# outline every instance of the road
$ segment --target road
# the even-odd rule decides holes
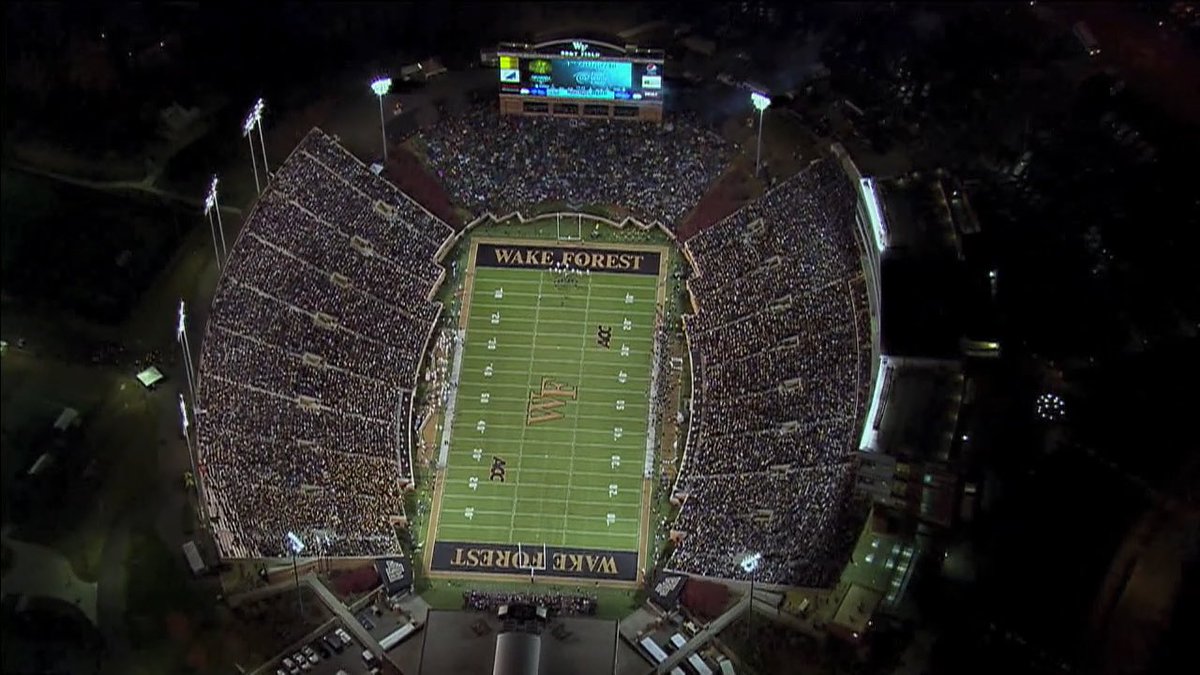
[[[138,181],[98,181],[71,176],[17,163],[11,163],[7,166],[19,171],[81,187],[102,191],[112,192],[135,191],[151,194],[163,199],[183,204],[198,210],[202,210],[204,203],[202,199],[165,190],[154,185],[157,179],[157,174],[153,173]],[[242,209],[221,204],[220,211],[235,215],[242,215]]]
[[[746,593],[738,603],[736,603],[720,616],[686,642],[684,646],[669,656],[667,660],[658,666],[654,672],[660,674],[666,674],[722,631],[732,622],[744,615],[750,604],[750,594]]]
[[[386,657],[384,651],[376,639],[361,625],[357,619],[333,593],[314,575],[309,574],[301,578],[341,620],[347,629],[360,643],[382,660]]]

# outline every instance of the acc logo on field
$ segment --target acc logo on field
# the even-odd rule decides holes
[[[498,480],[501,482],[505,482],[506,468],[506,461],[497,456],[493,456],[493,463],[491,468],[489,480],[494,481]]]

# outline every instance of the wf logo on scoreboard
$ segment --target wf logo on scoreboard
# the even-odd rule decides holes
[[[581,41],[571,41],[571,49],[563,49],[559,52],[561,56],[589,57],[594,58],[600,57],[600,53],[592,48],[587,42]]]
[[[575,388],[564,383],[556,382],[551,377],[542,377],[539,389],[530,392],[527,408],[526,422],[528,426],[563,419],[563,413],[559,410],[569,401],[576,400],[577,392]]]

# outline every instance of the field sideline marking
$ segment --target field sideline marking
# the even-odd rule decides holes
[[[588,331],[590,327],[589,314],[593,286],[589,276],[587,293],[585,302],[583,326],[583,346],[579,353],[578,369],[576,381],[577,385],[581,383],[588,346]],[[579,429],[579,423],[584,417],[577,414],[575,418],[575,424],[572,432],[571,451],[568,466],[567,478],[568,488],[568,495],[570,495],[573,484],[573,468],[576,451],[575,441],[576,442]],[[569,518],[570,505],[568,504],[564,509],[563,531],[561,544],[565,546],[567,537],[566,530]]]

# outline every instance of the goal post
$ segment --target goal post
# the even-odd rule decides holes
[[[545,542],[541,546],[541,553],[540,564],[535,565],[534,561],[538,560],[536,554],[537,548],[533,546],[534,553],[529,553],[523,548],[523,544],[518,541],[517,548],[517,567],[529,570],[530,583],[533,583],[535,571],[545,571],[547,568],[547,550]],[[530,562],[526,565],[520,562],[526,559]]]
[[[560,212],[556,214],[556,227],[557,239],[561,241],[582,241],[582,214],[576,212],[576,225],[573,231],[570,225],[569,213],[567,221],[564,228],[563,218],[563,214]]]

